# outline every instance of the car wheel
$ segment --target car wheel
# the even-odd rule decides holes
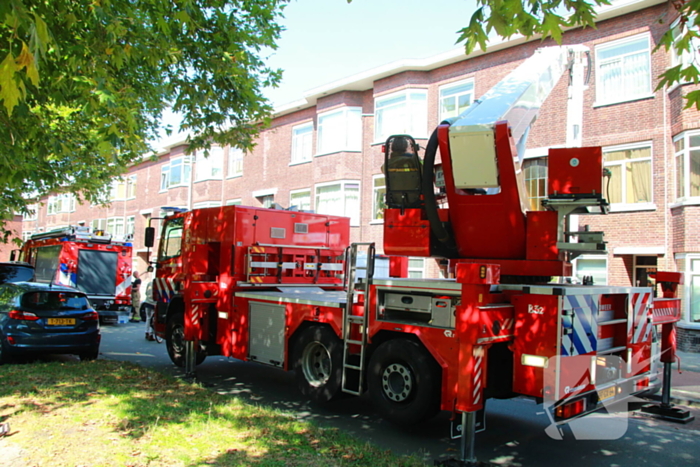
[[[94,348],[89,351],[85,352],[79,354],[80,361],[90,361],[95,360],[98,358],[99,354],[99,347]]]
[[[184,313],[176,313],[168,319],[166,327],[166,336],[165,336],[167,352],[172,362],[177,366],[181,368],[185,366],[185,348]],[[206,357],[206,353],[200,349],[197,353],[196,358],[196,365],[202,364]]]
[[[314,401],[323,403],[333,400],[341,395],[342,372],[342,342],[327,326],[313,326],[304,330],[299,336],[294,346],[293,365],[298,388],[302,394]]]
[[[421,422],[437,414],[440,404],[440,374],[439,367],[427,350],[414,341],[399,338],[388,341],[380,345],[372,356],[369,363],[367,380],[370,397],[382,417],[396,424],[409,425]]]

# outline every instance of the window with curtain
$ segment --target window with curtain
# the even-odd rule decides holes
[[[685,132],[679,135],[674,138],[675,158],[675,177],[676,197],[680,199],[700,196],[700,132],[697,131],[693,132]]]
[[[373,178],[373,195],[372,220],[383,220],[384,210],[386,207],[385,199],[386,193],[385,179],[384,175],[375,175]]]
[[[596,104],[602,104],[615,103],[650,96],[652,92],[651,85],[651,56],[650,39],[648,34],[643,34],[597,46],[595,50],[596,56]]]
[[[113,181],[110,193],[110,201],[131,199],[135,198],[135,193],[136,179],[136,175],[132,175],[124,178],[117,179]]]
[[[548,172],[547,165],[547,157],[541,157],[539,158],[527,159],[523,161],[523,169],[528,197],[530,205],[529,209],[533,211],[544,210],[540,202],[547,197],[546,189]]]
[[[195,180],[197,181],[213,179],[221,179],[223,172],[223,148],[219,146],[212,146],[208,152],[208,155],[202,150],[197,151],[195,157]]]
[[[345,216],[350,218],[350,225],[358,227],[360,216],[359,189],[359,182],[355,181],[347,181],[330,184],[318,185],[315,190],[315,212],[322,214]]]
[[[291,160],[292,164],[310,161],[312,157],[313,122],[308,122],[292,128],[292,137]]]
[[[295,206],[300,211],[307,211],[311,210],[310,198],[311,194],[310,190],[301,190],[301,191],[290,192],[290,207]]]
[[[362,147],[362,132],[361,107],[346,107],[318,115],[318,131],[317,154],[325,154],[342,151],[361,151]]]
[[[604,194],[610,204],[636,204],[652,202],[651,170],[651,155],[652,151],[650,142],[638,145],[608,148],[603,150],[605,168],[609,170],[611,175],[610,179],[604,181]]]
[[[470,106],[474,98],[474,79],[453,83],[440,87],[439,94],[439,118],[441,121],[448,118],[455,117],[459,115]]]
[[[416,138],[427,138],[427,91],[413,89],[375,98],[375,141],[383,142],[390,136],[396,134],[408,134]]]
[[[243,172],[243,164],[244,152],[242,149],[234,147],[229,147],[228,160],[228,177],[242,176]]]

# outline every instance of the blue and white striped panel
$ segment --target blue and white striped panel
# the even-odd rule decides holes
[[[561,356],[572,356],[586,354],[597,350],[597,322],[598,306],[596,300],[597,296],[586,295],[582,296],[564,296],[563,310],[573,310],[574,315],[568,326],[573,331],[566,335],[562,330]],[[565,324],[562,328],[568,327]]]

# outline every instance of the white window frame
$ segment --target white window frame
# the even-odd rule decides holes
[[[22,242],[27,242],[31,237],[34,233],[34,231],[22,231]]]
[[[217,145],[211,147],[207,156],[205,150],[198,150],[195,155],[195,182],[210,180],[219,180],[223,179],[223,169],[224,159],[223,155],[224,151],[222,147]]]
[[[240,177],[243,175],[243,161],[245,153],[242,149],[235,147],[229,147],[228,152],[228,167],[227,178]]]
[[[600,44],[595,47],[596,106],[620,103],[647,98],[653,96],[652,83],[651,52],[651,39],[649,33],[644,33],[633,36]],[[601,52],[618,47],[622,47],[628,44],[637,41],[646,41],[645,56],[647,71],[646,81],[639,91],[632,92],[635,87],[629,84],[633,78],[628,77],[626,82],[623,75],[621,75],[622,82],[617,88],[610,91],[608,96],[604,94],[604,75],[603,66],[620,61],[619,69],[623,71],[628,70],[632,68],[629,63],[625,63],[625,59],[640,53],[640,52],[621,54],[611,58],[604,59],[600,57]]]
[[[122,201],[135,198],[135,189],[137,177],[136,175],[127,176],[118,178],[112,181],[111,190],[109,196],[110,201]]]
[[[125,234],[133,236],[135,233],[135,216],[131,215],[133,216],[128,216],[126,217],[125,228]]]
[[[386,184],[386,180],[384,174],[377,174],[372,177],[372,210],[371,214],[372,218],[370,222],[372,224],[384,224],[383,212],[384,213],[379,201],[381,199],[381,203],[385,208]],[[380,185],[377,184],[381,181]]]
[[[47,204],[47,215],[51,215],[61,213],[67,213],[75,211],[75,196],[71,193],[61,193],[63,194],[53,195],[49,196]]]
[[[318,114],[317,147],[317,156],[340,152],[361,152],[362,148],[362,107],[342,107],[330,111]]]
[[[299,211],[311,211],[311,201],[312,197],[310,188],[305,189],[301,189],[295,190],[290,191],[290,202],[289,206],[297,206]],[[308,199],[306,206],[297,204],[295,202],[295,196],[301,198],[303,194],[305,194]]]
[[[235,205],[239,206],[242,205],[242,199],[240,198],[236,198],[238,199],[232,199],[226,200],[225,205],[228,206]]]
[[[29,212],[27,214],[23,214],[23,222],[32,221],[36,221],[38,218],[38,205],[35,203],[31,203],[33,204],[28,204],[26,207]]]
[[[460,114],[458,102],[461,97],[468,95],[470,96],[470,105],[474,102],[475,84],[474,78],[471,78],[446,84],[439,87],[438,94],[438,115],[439,121],[443,121],[444,119],[457,116]],[[457,102],[455,102],[456,113],[455,115],[451,115],[444,111],[444,101],[453,99]],[[471,85],[471,89],[465,91],[453,93],[455,94],[444,95],[458,88]]]
[[[417,139],[425,139],[428,135],[428,118],[427,89],[421,88],[408,88],[401,91],[375,97],[375,132],[374,136],[375,144],[384,143],[389,136],[395,134],[408,134]],[[384,124],[385,113],[394,115],[385,118],[392,123],[386,129]],[[406,120],[400,122],[395,118],[399,115]],[[418,96],[423,96],[419,100]]]
[[[291,157],[290,161],[290,165],[305,163],[312,160],[313,152],[313,132],[314,128],[313,121],[309,121],[292,127]]]
[[[360,211],[361,207],[361,180],[337,180],[337,181],[322,183],[314,185],[314,201],[315,211],[320,214],[324,214],[350,217],[350,226],[359,226],[361,215]],[[340,195],[342,198],[343,209],[333,209],[333,212],[325,212],[319,198],[320,194],[319,189],[333,186],[340,185]],[[357,185],[357,203],[355,212],[347,212],[348,210],[352,211],[352,206],[348,206],[347,198],[348,186],[351,185]]]
[[[624,167],[628,164],[638,162],[649,161],[649,172],[650,194],[652,199],[646,202],[631,203],[624,199],[622,203],[613,203],[608,199],[610,203],[610,210],[615,212],[624,211],[630,211],[651,210],[656,209],[653,197],[654,192],[653,165],[653,155],[654,151],[652,141],[641,142],[607,147],[602,147],[603,157],[603,164],[604,168],[615,166],[621,166],[620,174],[623,174],[621,181],[621,194],[626,197],[626,180]],[[613,152],[638,149],[649,147],[649,158],[642,158],[609,162],[605,160],[605,154]],[[606,197],[609,197],[606,186],[603,186]],[[604,184],[607,185],[607,180],[604,180]]]
[[[111,217],[106,219],[106,231],[111,234],[115,237],[123,237],[125,233],[125,217]]]
[[[675,48],[675,44],[678,40],[679,37],[685,33],[687,29],[685,25],[681,28],[679,28],[681,19],[679,16],[672,24],[670,28],[673,39],[673,45],[670,50],[671,56],[671,66],[674,67],[682,64],[681,70],[697,62],[698,59],[697,52],[700,45],[700,38],[694,37],[691,40],[691,45],[690,50],[683,50],[682,54],[680,57]],[[690,17],[687,22],[692,25],[695,19],[694,17]],[[684,81],[678,84],[686,84]],[[672,86],[674,89],[676,86]]]
[[[408,278],[425,278],[426,268],[426,263],[425,258],[419,257],[408,257],[408,265],[407,272]],[[412,266],[411,263],[413,261],[421,261],[421,266]],[[420,276],[412,276],[411,273],[418,273]]]
[[[93,232],[100,231],[105,231],[106,229],[106,224],[107,220],[105,218],[102,218],[98,219],[93,219],[90,224],[91,225],[91,229]]]
[[[201,202],[198,202],[193,204],[193,209],[199,209],[213,207],[221,207],[221,201],[205,201]]]
[[[696,329],[700,330],[700,323],[691,322],[691,287],[694,277],[700,277],[700,272],[694,272],[692,268],[693,261],[700,261],[700,253],[684,253],[676,256],[676,260],[680,259],[684,260],[684,281],[682,299],[681,322],[679,323],[683,328],[690,329]]]
[[[161,167],[161,173],[160,190],[161,192],[166,191],[171,188],[175,188],[179,187],[188,186],[190,182],[192,166],[192,158],[188,156],[183,156],[171,159],[169,163]],[[180,181],[177,183],[173,183],[172,178],[173,170],[174,166],[178,166],[182,172],[181,173]]]
[[[700,151],[700,144],[696,146],[690,146],[690,139],[693,137],[700,137],[700,130],[684,131],[673,138],[674,146],[674,183],[676,199],[677,203],[684,204],[700,204],[700,187],[698,193],[695,197],[690,195],[691,190],[690,153],[693,151]],[[682,163],[683,177],[683,186],[680,186],[678,174],[681,168],[679,163]],[[683,148],[678,151],[678,142],[683,140]],[[682,158],[682,162],[678,160]]]

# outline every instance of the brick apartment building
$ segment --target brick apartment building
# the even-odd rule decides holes
[[[460,49],[429,59],[398,62],[314,89],[298,101],[277,109],[271,126],[262,132],[254,150],[246,154],[235,148],[214,148],[207,159],[200,154],[185,156],[185,142],[173,144],[157,155],[157,160],[146,159],[113,185],[110,206],[78,205],[71,195],[50,196],[38,203],[35,216],[23,219],[22,234],[25,238],[36,232],[82,223],[118,234],[133,233],[136,255],[134,267],[142,271],[148,266],[142,233],[150,218],[161,216],[163,206],[194,208],[235,204],[262,206],[280,205],[350,216],[353,241],[376,242],[381,253],[383,186],[381,144],[389,134],[411,133],[423,147],[430,133],[442,119],[459,113],[540,47],[554,44],[547,41],[515,39],[494,45],[487,54],[477,51],[466,57]],[[565,33],[564,44],[585,44],[591,52],[590,80],[584,94],[583,146],[603,146],[606,167],[613,173],[606,197],[611,203],[610,215],[580,217],[578,223],[606,233],[608,256],[581,256],[574,262],[577,276],[592,275],[597,283],[647,285],[651,280],[646,273],[658,269],[685,272],[684,315],[679,336],[680,348],[700,352],[700,112],[684,109],[683,94],[693,86],[687,85],[655,91],[659,75],[670,66],[691,57],[677,57],[671,52],[653,50],[663,34],[674,25],[675,11],[666,1],[649,0],[617,3],[601,12],[596,29],[575,29]],[[567,80],[562,78],[544,106],[530,134],[523,167],[534,209],[544,195],[548,148],[565,145]],[[433,260],[414,259],[410,263],[410,275],[427,277],[438,273]]]

